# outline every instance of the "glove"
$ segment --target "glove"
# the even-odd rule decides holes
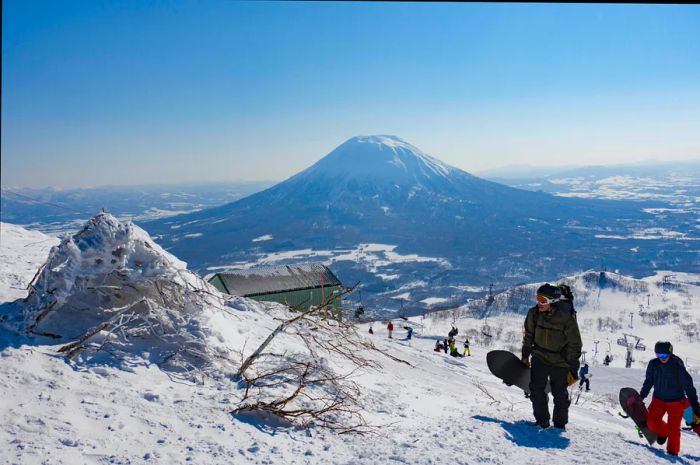
[[[571,371],[570,371],[568,372],[567,373],[567,385],[570,386],[576,383],[578,379],[577,377],[573,375]]]
[[[529,357],[525,356],[521,358],[521,360],[523,364],[524,364],[529,368],[531,367]]]
[[[569,361],[568,364],[570,368],[571,373],[573,374],[574,378],[578,379],[578,375],[580,367],[580,362],[577,360],[572,360],[574,361]]]

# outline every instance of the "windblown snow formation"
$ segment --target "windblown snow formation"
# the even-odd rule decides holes
[[[101,213],[94,217],[76,234],[66,238],[52,250],[41,272],[32,284],[24,308],[24,326],[32,333],[72,341],[60,349],[71,358],[77,355],[93,357],[108,354],[118,360],[139,355],[160,366],[187,370],[191,367],[206,367],[225,350],[223,344],[217,344],[210,321],[214,314],[227,314],[225,298],[195,274],[186,269],[186,264],[165,251],[150,239],[147,233],[130,222],[122,223],[109,214]],[[245,305],[240,298],[237,305]]]

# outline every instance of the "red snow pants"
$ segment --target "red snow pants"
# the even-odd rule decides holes
[[[647,424],[649,428],[660,436],[668,438],[666,449],[669,454],[678,455],[680,448],[681,424],[683,413],[688,404],[687,399],[671,402],[666,402],[653,397],[650,405],[648,409]],[[667,422],[663,420],[665,414],[668,414]]]

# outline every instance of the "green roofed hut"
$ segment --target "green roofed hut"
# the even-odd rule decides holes
[[[326,266],[319,264],[268,266],[217,273],[209,278],[208,282],[222,292],[232,295],[237,295],[260,301],[271,301],[285,304],[302,309],[307,309],[312,306],[319,306],[324,302],[332,301],[331,306],[336,310],[340,310],[342,285],[336,276]]]

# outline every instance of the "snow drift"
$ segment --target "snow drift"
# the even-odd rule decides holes
[[[52,249],[43,268],[31,285],[29,294],[23,307],[21,327],[29,333],[68,342],[59,350],[71,358],[79,355],[85,360],[97,360],[120,364],[137,356],[168,370],[186,372],[194,368],[205,369],[219,360],[219,365],[228,363],[230,350],[221,343],[224,339],[215,332],[211,321],[214,316],[232,320],[230,310],[247,308],[248,303],[242,299],[227,299],[197,275],[187,270],[186,265],[153,242],[147,233],[131,222],[122,223],[108,213],[101,213],[89,220],[79,232],[62,240],[60,244]]]

